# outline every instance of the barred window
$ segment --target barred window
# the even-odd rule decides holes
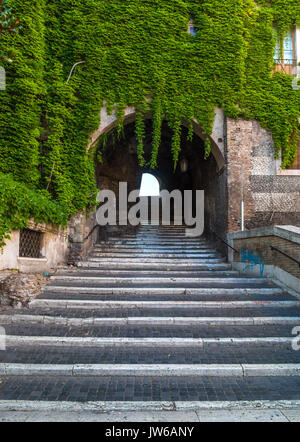
[[[43,233],[29,229],[22,229],[20,232],[19,255],[20,257],[41,258],[41,249],[42,239]]]

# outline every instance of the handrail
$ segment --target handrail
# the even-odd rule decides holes
[[[91,230],[87,236],[81,241],[73,241],[72,238],[71,239],[69,235],[69,241],[74,244],[82,244],[86,242],[94,232],[97,229],[95,228],[99,228],[101,226],[98,224],[96,224]]]
[[[230,245],[225,241],[215,232],[211,230],[212,233],[222,242],[227,246],[233,250],[237,253],[240,254],[240,251],[236,250],[235,248]]]
[[[286,253],[276,247],[272,246],[270,246],[271,250],[274,250],[278,252],[287,257],[298,264],[300,268],[300,261]]]

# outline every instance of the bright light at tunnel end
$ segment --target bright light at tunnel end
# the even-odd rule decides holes
[[[163,225],[183,225],[188,227],[185,230],[186,236],[198,237],[202,235],[204,231],[204,190],[184,190],[183,192],[177,189],[171,191],[163,190],[159,191],[159,184],[155,177],[156,182],[143,177],[141,189],[134,190],[128,193],[128,186],[127,182],[120,182],[118,196],[111,190],[100,190],[98,194],[97,199],[99,206],[96,213],[97,224],[101,226],[127,226],[125,225],[137,226],[141,224],[158,225],[159,222]]]
[[[142,176],[142,180],[141,185],[139,197],[155,197],[160,196],[160,189],[159,182],[156,177],[150,174],[146,173],[145,172]]]

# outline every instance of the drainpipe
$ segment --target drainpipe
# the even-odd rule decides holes
[[[71,70],[69,74],[68,78],[66,82],[67,83],[69,82],[72,76],[75,69],[78,65],[86,63],[84,62],[86,61],[81,61],[76,63],[75,63],[71,69]]]
[[[245,217],[245,213],[244,194],[244,169],[243,164],[237,163],[232,163],[240,168],[240,176],[241,196],[240,215],[240,221],[241,231],[244,231],[245,229],[245,221],[244,223]]]

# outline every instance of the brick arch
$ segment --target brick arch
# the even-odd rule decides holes
[[[216,161],[217,165],[219,171],[223,169],[225,165],[225,159],[224,151],[225,153],[224,126],[224,115],[221,109],[216,108],[215,113],[215,118],[212,133],[210,137],[212,153]],[[107,133],[113,129],[117,124],[118,119],[117,118],[116,111],[113,111],[112,114],[108,114],[106,106],[103,106],[100,113],[100,124],[97,130],[93,132],[90,138],[88,149],[93,146],[101,135]],[[124,125],[134,122],[136,117],[136,111],[134,107],[126,107],[124,114]],[[201,128],[195,119],[193,122],[193,129],[195,134],[204,140],[205,138],[201,129]],[[187,123],[183,122],[183,125],[187,126]],[[150,114],[148,118],[152,118]]]

